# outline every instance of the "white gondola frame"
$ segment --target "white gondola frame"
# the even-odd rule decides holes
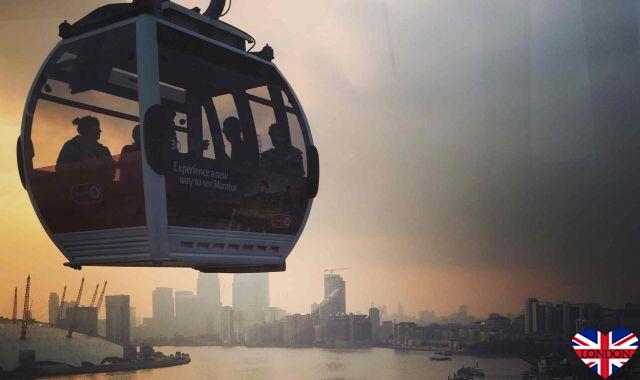
[[[76,268],[86,265],[96,265],[113,266],[219,267],[247,266],[284,266],[284,261],[299,239],[309,217],[313,199],[309,199],[303,220],[295,236],[260,233],[255,233],[172,226],[168,226],[165,176],[155,173],[148,163],[143,145],[142,169],[144,185],[146,226],[54,234],[41,213],[31,188],[28,175],[24,175],[25,185],[37,216],[48,235],[69,261],[66,265]],[[21,136],[30,136],[33,118],[29,113],[31,103],[37,94],[38,82],[54,54],[65,45],[135,23],[136,37],[139,115],[141,122],[142,141],[144,145],[144,115],[148,108],[155,104],[160,104],[159,54],[156,28],[161,24],[209,43],[273,67],[284,82],[297,105],[301,104],[293,89],[275,65],[252,54],[209,38],[150,14],[144,14],[78,35],[61,41],[56,45],[39,70],[28,97],[22,122]],[[265,246],[274,248],[263,253],[222,250],[218,252],[207,252],[197,249],[186,249],[182,243],[186,240],[204,242],[211,246],[223,244],[243,247],[248,246]],[[298,112],[305,144],[314,145],[303,108],[299,107]],[[26,163],[24,140],[20,138],[22,162]],[[195,12],[168,2],[168,5],[181,12]],[[238,31],[242,37],[247,35]]]

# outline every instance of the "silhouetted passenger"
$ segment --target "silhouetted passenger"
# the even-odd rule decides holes
[[[277,124],[272,124],[269,128],[269,134],[274,148],[268,150],[262,153],[260,159],[260,167],[264,169],[289,175],[303,177],[304,172],[302,152],[291,144],[288,131],[286,128]]]
[[[132,131],[132,135],[133,143],[125,146],[122,149],[121,153],[121,157],[127,154],[133,153],[142,151],[141,150],[140,133],[140,126],[136,125]]]
[[[251,153],[249,148],[242,138],[242,130],[240,121],[235,117],[228,117],[223,124],[223,133],[231,145],[231,156],[230,158],[232,163],[242,165],[250,162]]]
[[[113,179],[115,171],[115,163],[108,148],[98,142],[101,135],[100,123],[97,118],[90,116],[73,119],[73,125],[77,126],[78,135],[69,140],[63,146],[59,154],[56,164],[56,171],[64,171],[68,169],[77,170],[97,170],[100,174]]]
[[[133,143],[123,147],[121,152],[119,161],[120,167],[120,181],[124,182],[133,181],[141,181],[141,155],[140,126],[138,125],[134,127],[132,133]]]

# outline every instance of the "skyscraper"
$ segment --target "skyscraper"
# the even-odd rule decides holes
[[[324,294],[325,300],[331,299],[331,302],[323,302],[325,310],[323,310],[322,314],[330,315],[334,315],[342,313],[346,313],[346,287],[344,279],[340,275],[334,274],[328,274],[324,276]]]
[[[130,299],[129,295],[118,295],[114,296],[107,296],[105,300],[106,302],[106,338],[110,341],[125,346],[130,344]]]
[[[174,302],[173,289],[169,288],[161,287],[155,289],[152,296],[153,310],[153,320],[154,328],[161,336],[169,336],[169,333],[173,325],[174,319]]]
[[[371,327],[371,336],[372,340],[374,343],[378,341],[380,336],[379,332],[380,324],[380,311],[378,308],[372,307],[369,310],[369,320]]]
[[[231,345],[235,344],[234,316],[233,308],[229,306],[222,307],[220,328],[221,340],[224,345]]]
[[[197,289],[198,304],[201,310],[203,327],[202,325],[202,332],[210,334],[218,331],[220,308],[220,283],[218,274],[206,274],[201,272],[198,274]]]
[[[202,316],[200,313],[197,295],[196,297],[192,291],[175,291],[175,328],[177,333],[187,336],[198,335],[198,328]]]
[[[580,309],[578,305],[571,304],[568,302],[563,302],[561,307],[562,312],[561,321],[562,325],[561,329],[562,331],[562,335],[567,338],[573,335],[576,331],[576,320],[580,318]]]
[[[130,336],[135,336],[136,318],[136,308],[134,307],[130,307]]]
[[[60,305],[60,302],[58,294],[54,292],[52,292],[49,297],[48,306],[49,323],[53,325],[57,324],[58,320],[58,313]]]
[[[269,273],[259,273],[255,274],[234,274],[232,299],[234,312],[234,316],[238,322],[240,328],[246,328],[264,322],[265,318],[265,314],[269,306]]]
[[[538,326],[539,324],[538,319],[538,315],[539,301],[535,298],[529,298],[525,301],[524,322],[524,334],[533,334],[538,332]]]

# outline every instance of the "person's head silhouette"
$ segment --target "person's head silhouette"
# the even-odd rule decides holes
[[[77,118],[73,120],[73,125],[76,125],[78,133],[82,137],[92,141],[99,141],[101,133],[100,124],[98,119],[92,116],[86,116],[81,118]]]
[[[132,137],[135,145],[136,144],[140,144],[140,125],[136,125],[133,130],[132,133]]]
[[[241,125],[239,119],[235,117],[229,117],[224,121],[223,126],[223,132],[228,141],[232,144],[239,143],[237,142],[242,142],[241,131]]]
[[[269,134],[273,145],[275,149],[290,147],[290,143],[288,137],[288,133],[287,129],[279,124],[275,123],[269,127]]]

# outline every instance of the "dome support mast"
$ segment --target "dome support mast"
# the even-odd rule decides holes
[[[17,301],[18,289],[16,285],[14,292],[13,310],[12,317],[12,321],[15,322],[17,321]]]
[[[29,312],[29,308],[30,286],[30,274],[27,278],[27,282],[26,286],[24,304],[23,314],[23,318],[21,328],[21,333],[20,340],[26,340],[27,334],[27,324],[29,317],[30,319]]]
[[[69,328],[67,336],[68,338],[72,338],[73,334],[73,330],[75,329],[75,325],[77,321],[82,293],[85,280],[83,276],[76,300],[74,309],[71,318],[69,325]]]
[[[99,283],[98,283],[95,288],[90,305],[89,307],[92,308],[94,307],[95,303],[99,288]]]
[[[58,313],[56,321],[56,325],[59,325],[62,317],[62,314],[64,306],[67,288],[67,287],[65,284],[59,306]]]
[[[98,300],[96,308],[96,319],[98,319],[102,304],[103,304],[104,297],[107,284],[107,281],[105,281]],[[90,330],[88,335],[90,336],[94,336],[96,332],[92,330]],[[93,303],[92,301],[92,306],[90,307],[93,307]],[[95,296],[94,294],[94,298],[95,300]],[[97,287],[96,290],[97,292]]]

